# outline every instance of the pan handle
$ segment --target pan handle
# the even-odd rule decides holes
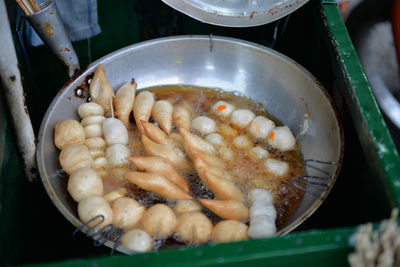
[[[60,61],[70,78],[80,70],[79,60],[76,53],[66,32],[57,8],[53,0],[49,0],[40,5],[41,10],[38,12],[28,16],[27,17],[32,26],[43,41],[52,51]]]

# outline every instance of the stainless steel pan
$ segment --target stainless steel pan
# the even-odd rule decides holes
[[[77,95],[85,81],[95,70],[98,64],[102,64],[112,88],[117,88],[134,77],[138,84],[138,89],[160,85],[168,85],[181,84],[223,89],[229,91],[238,91],[262,103],[267,110],[284,124],[288,125],[299,141],[304,158],[320,160],[327,162],[342,162],[343,140],[342,130],[330,97],[312,75],[302,67],[287,57],[275,51],[259,45],[241,40],[215,36],[212,40],[207,36],[180,36],[152,40],[132,45],[114,52],[96,61],[77,77],[66,84],[52,102],[43,119],[38,138],[37,160],[42,181],[51,199],[63,215],[77,228],[81,225],[77,213],[77,204],[70,198],[66,188],[67,179],[59,176],[58,150],[53,143],[55,123],[66,118],[77,118],[77,107],[86,100],[88,89],[83,90],[84,97]],[[286,234],[300,224],[316,210],[332,188],[340,169],[337,165],[319,164],[320,169],[326,172],[322,175],[318,170],[307,168],[310,175],[321,176],[328,175],[321,182],[326,183],[324,188],[315,188],[311,183],[307,184],[307,191],[297,211],[284,227],[280,229],[279,234]],[[113,245],[109,241],[108,246]],[[118,250],[124,251],[123,247]]]

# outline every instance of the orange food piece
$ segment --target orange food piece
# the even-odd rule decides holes
[[[274,139],[274,135],[276,134],[272,131],[269,135],[268,138],[273,141]]]
[[[218,108],[218,111],[221,111],[227,108],[227,106],[225,105],[222,105],[218,106],[217,110]]]

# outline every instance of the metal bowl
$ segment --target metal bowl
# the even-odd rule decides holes
[[[52,102],[43,119],[38,138],[37,160],[42,181],[51,199],[63,215],[76,227],[82,226],[77,214],[77,205],[69,195],[66,189],[67,180],[59,176],[60,168],[58,161],[59,150],[54,146],[54,127],[58,121],[68,118],[78,119],[77,108],[86,98],[77,96],[77,89],[96,68],[100,63],[104,67],[108,80],[113,88],[118,88],[125,82],[135,78],[139,89],[160,85],[173,85],[180,84],[222,89],[228,91],[237,91],[261,103],[274,116],[291,129],[299,142],[304,159],[313,159],[328,162],[342,162],[343,140],[342,129],[330,97],[312,75],[302,67],[287,57],[275,51],[256,44],[232,38],[218,37],[211,39],[207,36],[180,36],[152,40],[132,45],[114,52],[94,62],[80,75],[65,85]],[[340,169],[339,165],[314,163],[316,168],[307,168],[307,174],[318,177],[314,181],[309,177],[303,179],[306,192],[300,206],[283,228],[277,234],[286,234],[295,228],[315,211],[332,188]],[[119,251],[127,252],[120,246]],[[112,246],[111,241],[105,245]]]

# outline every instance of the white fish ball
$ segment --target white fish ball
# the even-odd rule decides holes
[[[78,213],[81,221],[85,223],[97,216],[100,215],[104,216],[104,221],[95,228],[100,229],[105,226],[112,223],[113,217],[112,209],[107,201],[103,197],[99,196],[92,196],[81,200],[78,204]],[[92,227],[101,221],[100,217],[90,223],[88,226]]]
[[[248,127],[248,132],[254,139],[259,140],[265,140],[268,136],[271,130],[275,127],[275,123],[273,121],[266,118],[262,116],[257,116],[252,122],[249,128]]]
[[[128,133],[127,129],[121,120],[114,118],[107,118],[103,123],[103,131],[106,142],[108,145],[117,144],[121,144],[125,145],[128,144]]]
[[[106,117],[99,115],[92,115],[84,118],[81,122],[82,126],[86,126],[94,124],[99,124],[101,125],[106,118]]]
[[[244,135],[240,135],[236,137],[235,137],[232,142],[232,145],[236,147],[236,148],[243,149],[249,149],[254,146],[254,144],[253,142],[248,136]]]
[[[97,137],[102,137],[103,135],[103,129],[101,124],[93,124],[84,127],[85,136],[86,138]]]
[[[225,141],[223,137],[220,134],[216,133],[210,133],[212,134],[208,134],[205,139],[206,140],[214,145],[219,146],[223,146],[225,145]]]
[[[86,167],[91,167],[93,164],[93,160],[88,149],[85,145],[77,144],[69,144],[62,149],[59,156],[59,161],[61,166],[67,174],[72,174],[76,170]]]
[[[54,138],[54,142],[57,148],[62,149],[66,146],[66,145],[75,143],[76,144],[83,144],[85,140],[85,134],[84,130],[82,126],[78,121],[71,119],[67,119],[61,121],[56,124],[55,129]]]
[[[128,147],[124,145],[120,144],[113,144],[106,149],[106,157],[109,163],[113,166],[120,166],[128,164],[130,162],[125,158],[130,157],[131,153]]]
[[[215,121],[208,117],[204,116],[199,116],[192,120],[191,127],[192,130],[200,134],[205,135],[216,132],[217,128]]]
[[[290,131],[289,127],[285,126],[281,126],[274,128],[270,133],[269,137],[267,139],[268,144],[272,146],[272,147],[284,152],[287,151],[292,150],[296,147],[295,146],[296,141],[291,131]]]
[[[105,140],[101,137],[89,137],[91,138],[86,138],[84,143],[88,148],[90,150],[104,150],[106,146]]]
[[[241,128],[245,128],[249,126],[252,121],[255,117],[255,115],[251,110],[245,109],[239,109],[234,111],[233,111],[231,115],[231,121],[234,126]]]
[[[252,158],[257,160],[269,157],[269,152],[265,149],[259,146],[257,146],[250,148],[249,153],[249,154]]]
[[[273,198],[272,194],[268,191],[263,189],[254,189],[249,192],[249,201],[251,205],[256,202],[267,203],[265,204],[271,203],[273,202]]]
[[[129,230],[136,226],[136,224],[140,221],[143,216],[145,212],[146,208],[134,199],[127,197],[119,198],[112,203],[113,217],[113,225],[121,228],[125,230]]]
[[[89,116],[96,115],[104,116],[104,111],[103,107],[98,104],[93,102],[88,102],[90,103],[84,103],[79,106],[78,111],[78,115],[79,115],[81,119],[83,119]]]
[[[67,189],[74,200],[78,202],[83,199],[92,196],[101,196],[103,193],[103,184],[102,180],[95,171],[91,168],[82,168],[73,172],[70,176],[68,180],[68,185]]]
[[[277,220],[276,219],[277,213],[275,208],[272,204],[268,204],[261,202],[255,202],[250,208],[249,214],[250,218],[254,218],[258,216],[268,216],[273,221]]]
[[[269,157],[264,163],[266,170],[278,176],[283,176],[287,173],[289,169],[289,165],[286,162],[270,158]]]
[[[273,236],[276,232],[276,229],[275,222],[271,220],[268,216],[259,216],[252,218],[250,221],[250,225],[248,230],[248,234],[250,238],[256,239],[257,238],[261,238]]]
[[[145,231],[138,229],[134,229],[127,232],[122,236],[121,240],[121,244],[126,247],[134,251],[141,252],[146,252],[151,250],[152,248],[152,240],[150,236]]]
[[[218,116],[224,118],[229,117],[235,108],[233,105],[227,102],[223,101],[217,101],[212,107],[212,112]]]

